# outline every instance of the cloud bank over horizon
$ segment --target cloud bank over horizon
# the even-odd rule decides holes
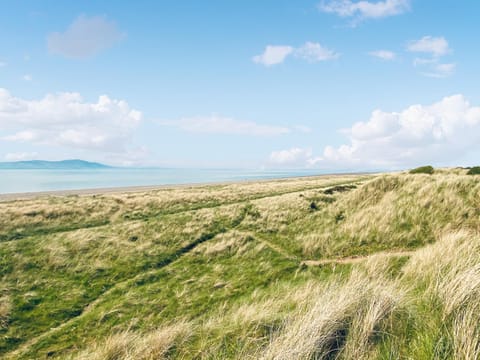
[[[340,130],[350,139],[348,143],[338,146],[325,146],[322,155],[315,156],[310,149],[304,149],[296,147],[285,150],[272,152],[269,160],[272,165],[283,166],[318,167],[335,168],[396,169],[414,166],[426,163],[440,165],[455,161],[476,148],[480,141],[480,107],[471,105],[464,95],[459,94],[446,97],[432,105],[412,105],[399,112],[386,112],[379,110],[373,111],[369,120],[355,123],[352,127]]]
[[[368,120],[354,123],[351,127],[338,130],[348,138],[348,142],[338,146],[327,145],[319,155],[309,147],[300,146],[272,151],[266,163],[270,167],[313,168],[344,169],[348,168],[377,169],[393,169],[409,167],[424,163],[443,164],[456,161],[476,148],[480,140],[480,106],[473,106],[464,95],[459,94],[446,97],[430,105],[412,105],[399,112],[389,112],[374,110]],[[113,99],[106,95],[100,96],[96,102],[87,102],[77,93],[48,94],[39,100],[28,100],[12,96],[6,89],[0,89],[0,142],[47,146],[75,150],[86,150],[105,155],[115,163],[132,164],[148,154],[148,148],[135,146],[133,140],[142,120],[142,113],[130,107],[126,101]],[[214,115],[203,117],[182,118],[176,121],[156,122],[162,126],[168,126],[196,134],[207,134],[220,136],[229,135],[264,137],[287,135],[293,133],[309,133],[310,129],[299,126],[282,126],[262,124]],[[39,151],[9,152],[3,156],[7,160],[21,160],[39,157]]]
[[[130,107],[126,101],[113,99],[105,95],[100,96],[97,102],[90,103],[85,101],[79,93],[67,93],[49,94],[38,100],[28,100],[12,96],[6,89],[0,89],[0,134],[4,134],[0,138],[3,142],[22,143],[62,147],[69,149],[79,149],[126,155],[129,153],[134,132],[138,127],[142,119],[142,113]],[[29,155],[37,153],[22,152],[20,157],[24,160]],[[16,154],[12,153],[6,157],[10,159],[15,158]]]

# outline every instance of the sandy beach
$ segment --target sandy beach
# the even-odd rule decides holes
[[[42,197],[54,196],[59,197],[76,195],[80,196],[99,195],[132,192],[143,192],[164,189],[172,189],[193,187],[226,185],[233,184],[280,181],[290,181],[298,179],[317,179],[335,176],[339,176],[343,175],[347,176],[351,175],[353,176],[373,174],[374,173],[361,172],[356,173],[338,173],[315,175],[297,176],[277,178],[257,179],[238,180],[214,182],[184,183],[186,184],[167,184],[159,185],[137,186],[115,187],[66,190],[41,191],[37,192],[9,193],[0,194],[0,202],[32,199]]]

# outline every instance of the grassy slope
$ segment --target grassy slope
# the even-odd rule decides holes
[[[438,171],[432,176],[402,174],[373,177],[337,177],[212,186],[117,195],[53,198],[0,203],[0,356],[18,358],[127,359],[132,358],[255,358],[276,359],[307,358],[472,358],[480,353],[480,345],[473,340],[479,335],[474,296],[480,288],[465,286],[465,279],[475,281],[480,260],[479,218],[480,214],[480,186],[477,179],[460,171]],[[328,262],[320,266],[306,266],[304,261],[371,255],[363,261]],[[450,305],[459,288],[466,295]],[[460,257],[468,252],[468,261]]]

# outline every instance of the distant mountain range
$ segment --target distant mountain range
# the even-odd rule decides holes
[[[89,169],[100,169],[109,168],[111,167],[100,163],[92,162],[76,159],[71,160],[53,161],[35,160],[27,161],[5,162],[0,162],[0,169],[7,169],[11,170],[18,169],[53,169],[66,170]]]

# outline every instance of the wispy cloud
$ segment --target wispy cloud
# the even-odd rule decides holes
[[[47,40],[48,48],[51,53],[62,55],[69,58],[87,58],[92,56],[104,49],[108,48],[112,46],[123,38],[124,34],[119,30],[114,22],[109,20],[102,16],[98,16],[88,17],[83,15],[75,19],[71,25],[63,32],[56,32],[49,34]]]
[[[253,62],[267,66],[270,66],[282,63],[286,60],[287,57],[292,55],[298,58],[312,63],[337,59],[340,55],[340,54],[323,46],[319,43],[309,41],[304,44],[296,48],[288,45],[267,45],[263,53],[252,58]]]
[[[366,19],[376,19],[403,14],[410,9],[410,0],[400,0],[370,1],[332,0],[323,0],[318,6],[319,10],[326,13],[331,13],[341,17],[355,19],[354,24],[359,21]]]
[[[454,73],[456,68],[456,64],[452,63],[436,63],[428,70],[430,71],[422,72],[422,74],[428,77],[441,78],[449,77],[450,76]]]
[[[37,152],[18,152],[16,153],[7,153],[3,158],[7,161],[17,161],[30,160],[37,159],[39,155]]]
[[[237,120],[232,118],[215,115],[205,116],[186,118],[173,121],[163,121],[157,122],[161,125],[175,127],[187,132],[205,134],[241,135],[254,136],[276,136],[286,134],[292,132],[289,127],[269,125],[259,124],[252,121],[245,121]]]
[[[382,60],[389,61],[393,60],[396,58],[396,54],[394,52],[386,50],[376,50],[378,51],[373,51],[369,52],[369,54],[370,56],[378,58]]]
[[[449,47],[448,41],[443,37],[425,36],[418,40],[410,41],[407,45],[407,51],[413,52],[426,53],[437,57],[445,55],[451,51]]]
[[[296,49],[294,53],[297,57],[301,58],[309,62],[317,62],[331,60],[335,59],[339,57],[338,53],[325,47],[318,43],[310,42],[306,42],[304,45]]]
[[[287,56],[291,54],[294,50],[294,48],[290,46],[280,45],[267,45],[263,53],[259,55],[257,55],[252,58],[253,62],[267,66],[278,64],[284,62]]]
[[[408,42],[406,47],[409,52],[425,54],[426,56],[430,55],[430,57],[424,58],[415,58],[413,62],[414,66],[420,69],[421,74],[428,77],[443,78],[450,76],[455,72],[456,64],[454,63],[446,63],[442,62],[442,57],[452,52],[448,42],[444,37],[439,37],[425,36],[420,39]]]
[[[30,74],[26,74],[22,76],[22,79],[25,81],[32,81],[33,79],[31,75]]]

